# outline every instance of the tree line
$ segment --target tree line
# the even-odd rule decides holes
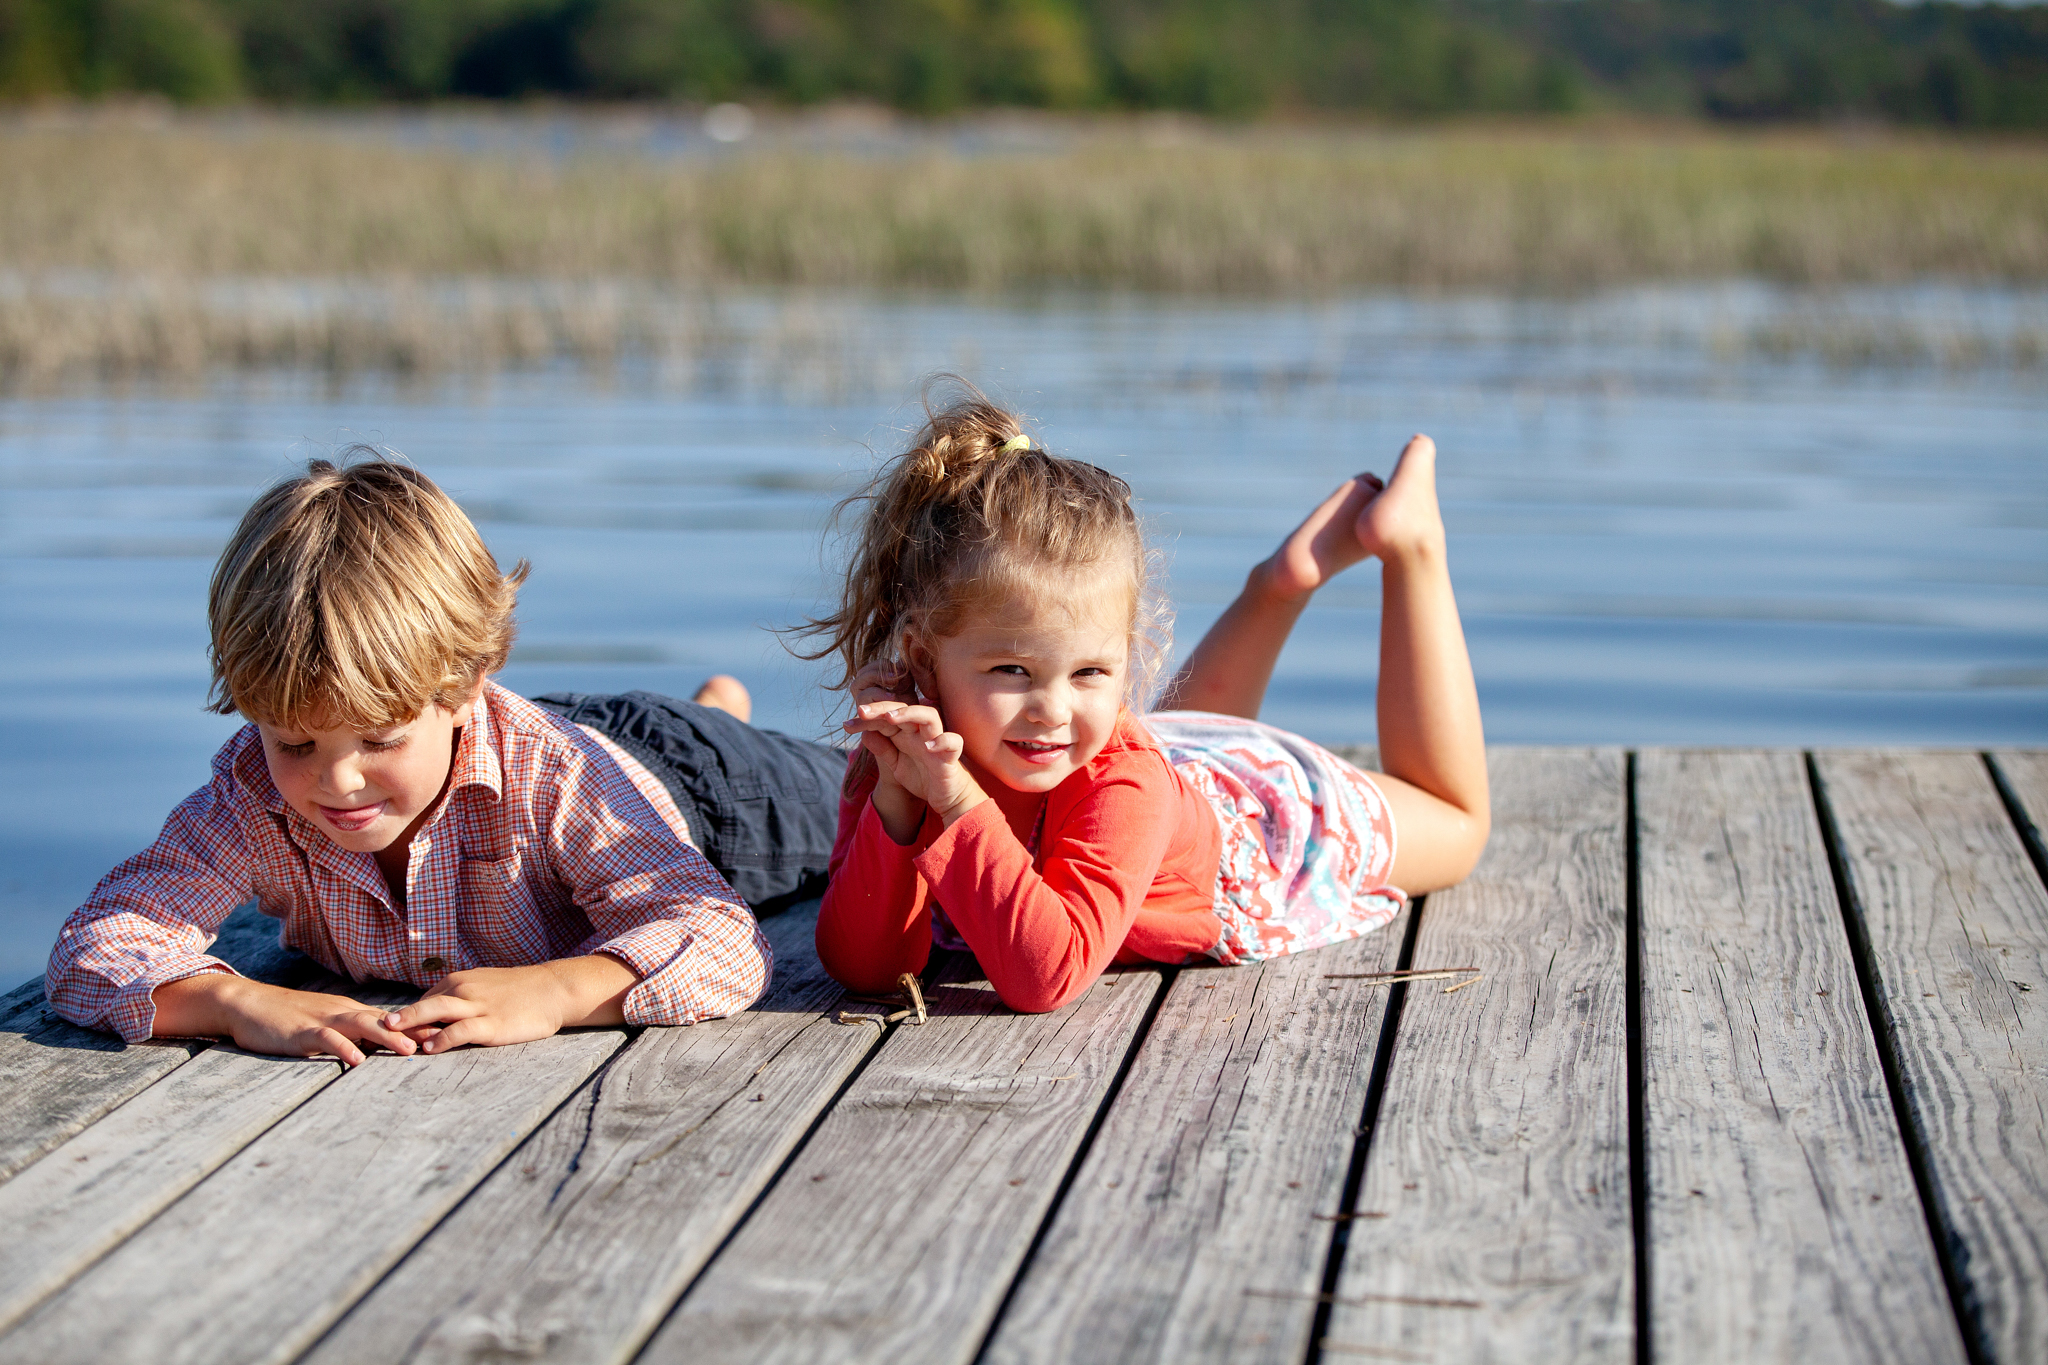
[[[1733,120],[1875,120],[1972,128],[2048,127],[2048,5],[1892,3],[1887,0],[0,0],[0,99],[158,94],[191,104],[252,100],[288,104],[487,99],[762,101],[793,106],[852,97],[926,114],[978,106],[1183,110],[1226,116],[1325,111],[1401,116],[1615,110]]]

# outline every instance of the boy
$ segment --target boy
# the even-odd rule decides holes
[[[766,988],[770,948],[744,903],[689,839],[691,827],[670,793],[688,796],[688,781],[668,772],[668,787],[599,731],[574,724],[488,681],[509,653],[515,595],[528,566],[503,575],[470,522],[430,479],[402,463],[375,458],[341,467],[322,460],[263,495],[247,513],[217,565],[210,589],[212,709],[252,720],[215,755],[212,781],[176,807],[154,845],[113,870],[62,928],[45,983],[50,1002],[64,1018],[136,1041],[151,1036],[227,1036],[249,1050],[362,1062],[364,1044],[403,1054],[540,1039],[572,1025],[689,1023],[742,1010]],[[641,752],[688,714],[734,768],[780,767],[807,790],[781,793],[777,829],[823,829],[780,860],[791,897],[808,887],[830,848],[831,803],[843,755],[752,728],[707,707],[638,695],[569,700],[639,727]],[[251,896],[282,922],[283,943],[356,980],[383,978],[429,988],[420,1001],[389,1013],[353,999],[250,982],[204,952],[227,914]],[[718,678],[698,700],[743,711],[745,689]],[[730,811],[714,811],[704,833],[730,840]]]

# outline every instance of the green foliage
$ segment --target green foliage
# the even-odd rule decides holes
[[[123,92],[160,94],[188,104],[235,99],[243,90],[239,36],[220,10],[206,0],[0,0],[0,96],[91,95]]]
[[[1827,0],[1472,0],[1469,10],[1524,45],[1571,58],[1616,104],[1702,114],[1726,120],[1773,120],[1857,117],[1962,127],[2048,127],[2048,6]]]
[[[253,96],[287,102],[509,98],[760,100],[797,104],[852,97],[928,114],[981,105],[1182,109],[1231,117],[1285,110],[1360,111],[1402,116],[1627,109],[1737,120],[1821,120],[1853,117],[1960,127],[2048,127],[2048,7],[1878,0],[0,0],[0,99],[154,91],[185,102]]]

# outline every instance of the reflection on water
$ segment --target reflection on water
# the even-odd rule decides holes
[[[1805,303],[1754,290],[1641,291],[1583,302],[1370,300],[1320,306],[757,299],[744,307],[812,318],[846,363],[794,380],[759,361],[699,367],[682,386],[620,370],[599,385],[566,373],[457,381],[427,392],[279,377],[205,391],[0,400],[0,985],[34,973],[61,916],[198,781],[233,721],[204,715],[204,592],[211,559],[254,492],[307,456],[358,439],[403,449],[463,500],[502,559],[534,561],[509,686],[686,692],[714,668],[745,676],[768,724],[817,733],[826,703],[765,628],[796,623],[831,590],[818,535],[833,502],[913,418],[917,374],[958,367],[1036,416],[1051,447],[1110,466],[1133,482],[1169,555],[1184,643],[1205,627],[1254,560],[1338,479],[1387,462],[1410,430],[1438,438],[1453,559],[1492,739],[1535,743],[1942,744],[2048,743],[2048,385],[2023,356],[1955,364],[1934,341],[1890,355],[1719,343],[1846,307],[1917,336],[2024,336],[2041,300],[1970,291],[1898,291]],[[1371,739],[1377,591],[1370,567],[1333,586],[1304,619],[1269,697],[1268,718],[1334,743]]]

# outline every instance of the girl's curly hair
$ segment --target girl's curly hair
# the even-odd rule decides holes
[[[825,685],[843,690],[868,663],[905,659],[908,649],[956,633],[970,615],[1024,596],[1037,601],[1070,601],[1077,587],[1095,585],[1107,571],[1127,581],[1132,649],[1127,702],[1139,706],[1155,681],[1170,643],[1170,613],[1154,588],[1159,555],[1149,548],[1126,481],[1091,464],[1053,455],[1028,439],[1019,416],[995,404],[965,380],[948,374],[927,382],[923,395],[926,420],[908,450],[885,463],[870,483],[835,509],[834,523],[859,513],[838,610],[811,620],[795,633],[823,642],[798,656],[813,660],[836,656],[840,672]],[[951,401],[938,405],[933,396],[949,388]]]

